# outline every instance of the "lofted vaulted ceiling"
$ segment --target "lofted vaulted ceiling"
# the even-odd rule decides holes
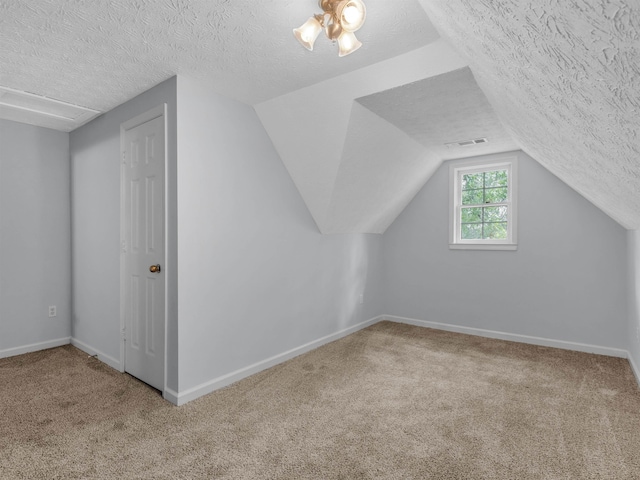
[[[443,37],[468,61],[479,85],[507,129],[526,152],[625,227],[636,229],[640,227],[640,2],[633,0],[516,1],[512,0],[419,0]]]
[[[444,160],[521,148],[627,228],[640,228],[640,5],[634,0],[519,1],[515,0],[366,0],[369,18],[358,35],[365,45],[351,56],[338,59],[335,46],[320,36],[313,53],[303,50],[290,32],[318,9],[316,0],[113,0],[109,2],[42,0],[35,2],[0,2],[0,90],[0,117],[68,131],[178,73],[202,81],[221,94],[253,105],[322,233],[383,232]],[[79,106],[73,119],[60,119],[2,105],[2,92],[22,91]],[[489,141],[473,148],[447,147],[445,143],[482,137]],[[20,100],[30,105],[38,100],[28,96]]]
[[[321,231],[325,233],[384,232],[444,159],[514,150],[519,148],[503,127],[476,83],[464,60],[446,42],[436,41],[427,46],[397,57],[271,100],[257,105],[256,109],[275,146],[307,204]],[[469,149],[463,147],[448,148],[444,143],[479,137],[488,137],[489,143]]]

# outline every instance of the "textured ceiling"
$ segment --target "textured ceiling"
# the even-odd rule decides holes
[[[461,69],[374,94],[356,100],[361,104],[400,129],[438,158],[444,160],[474,155],[482,155],[519,149],[505,129],[477,84],[470,69],[466,67]],[[486,138],[489,143],[465,147],[457,146],[449,147],[444,143],[461,141],[475,138]]]
[[[69,132],[96,117],[100,112],[75,105],[61,102],[44,97],[0,86],[0,118],[23,123],[31,123],[42,127]]]
[[[250,104],[256,103],[394,56],[425,45],[437,36],[417,0],[402,1],[403,8],[394,8],[394,3],[384,0],[367,0],[368,19],[357,35],[365,44],[356,54],[338,59],[336,46],[323,37],[318,39],[314,52],[308,52],[293,37],[292,30],[319,10],[317,0],[39,0],[35,1],[0,1],[0,85],[103,111],[107,111],[175,74],[181,74],[207,83],[214,91]]]
[[[640,2],[636,0],[540,0],[532,1],[510,0],[420,0],[429,16],[443,36],[467,59],[480,86],[514,139],[535,159],[627,228],[640,228]]]
[[[365,45],[353,55],[339,59],[335,47],[321,35],[313,52],[308,52],[294,40],[291,30],[317,11],[317,0],[71,0],[0,1],[0,85],[105,112],[177,73],[201,81],[218,93],[253,105],[322,232],[383,232],[444,159],[521,148],[627,228],[640,228],[640,0],[621,0],[366,0],[369,18],[357,35]],[[25,118],[23,112],[0,110],[0,117],[62,129],[49,119]],[[447,149],[442,143],[488,136],[489,145],[467,149]]]

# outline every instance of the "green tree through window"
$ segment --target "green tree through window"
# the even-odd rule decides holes
[[[516,153],[504,153],[464,159],[452,160],[449,166],[450,192],[449,210],[450,214],[449,248],[460,250],[517,250],[517,209],[518,157]]]
[[[472,173],[462,175],[461,202],[460,234],[462,239],[507,239],[508,232],[507,228],[508,214],[508,208],[505,203],[508,199],[508,171],[500,170]]]

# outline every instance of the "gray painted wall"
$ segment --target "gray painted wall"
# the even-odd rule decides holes
[[[629,315],[628,332],[628,349],[631,360],[636,370],[636,375],[640,375],[640,343],[640,230],[630,230],[628,233],[628,282],[629,289],[628,294],[628,311]]]
[[[321,235],[252,108],[217,95],[201,84],[181,77],[163,83],[69,134],[0,120],[0,354],[8,349],[72,336],[111,358],[119,359],[119,286],[120,124],[166,101],[169,109],[169,234],[167,274],[169,291],[168,386],[178,393],[384,313],[466,326],[630,350],[635,363],[640,366],[640,234],[621,227],[527,156],[522,154],[519,176],[519,249],[515,252],[452,251],[448,249],[448,163],[444,164],[384,235]],[[58,305],[58,318],[50,320],[45,309],[52,304]],[[503,292],[502,304],[496,307],[495,291]]]
[[[0,356],[14,353],[8,350],[70,337],[70,303],[71,299],[69,185],[69,137],[66,133],[0,119]],[[48,318],[48,305],[57,305],[57,318]]]
[[[374,235],[321,235],[257,116],[252,108],[213,93],[209,88],[185,78],[178,77],[178,146],[179,318],[180,388],[181,392],[381,314],[381,237]],[[359,304],[361,292],[365,301]]]
[[[627,233],[622,227],[523,153],[519,165],[519,246],[517,251],[481,251],[449,250],[448,243],[449,162],[445,162],[384,235],[384,265],[385,313],[410,318],[627,350]]]
[[[170,234],[167,249],[169,261],[165,268],[169,296],[168,375],[168,388],[177,388],[177,340],[176,227],[176,137],[176,81],[175,77],[152,88],[144,93],[106,113],[70,134],[72,201],[73,283],[73,312],[72,327],[73,337],[99,352],[119,361],[120,353],[120,124],[163,103],[168,104],[168,193],[169,219],[168,230]]]

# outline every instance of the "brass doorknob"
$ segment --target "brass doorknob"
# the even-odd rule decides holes
[[[161,268],[160,264],[156,264],[158,265],[153,265],[149,267],[149,271],[152,273],[157,273],[161,272]]]

